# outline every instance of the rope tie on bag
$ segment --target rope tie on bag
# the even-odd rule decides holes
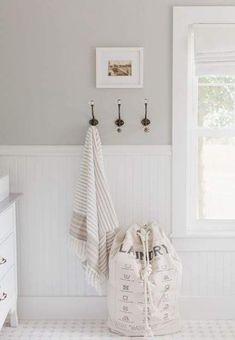
[[[153,336],[153,335],[148,319],[148,295],[149,297],[149,301],[152,308],[153,308],[153,302],[149,278],[152,272],[152,265],[150,264],[149,255],[149,249],[148,245],[149,241],[149,235],[151,231],[151,227],[146,225],[142,227],[141,228],[141,229],[137,231],[137,233],[141,240],[143,248],[143,253],[144,261],[143,268],[141,272],[141,277],[144,281],[144,289],[145,311],[145,331],[146,329],[147,336]]]

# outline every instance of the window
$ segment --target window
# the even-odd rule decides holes
[[[175,7],[174,12],[173,49],[173,143],[173,207],[172,213],[173,235],[178,236],[196,233],[214,232],[216,233],[235,232],[235,18],[235,8],[217,7]]]
[[[198,210],[197,214],[199,219],[211,219],[226,220],[235,219],[235,134],[231,137],[231,131],[223,131],[223,129],[235,127],[235,77],[229,76],[215,76],[202,76],[198,78],[198,123],[200,134],[198,138]]]
[[[198,77],[198,123],[199,127],[210,128],[224,128],[235,127],[235,76],[219,76],[212,75],[208,76],[202,76]]]

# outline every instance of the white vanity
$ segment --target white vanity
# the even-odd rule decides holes
[[[17,274],[16,251],[16,200],[19,198],[20,194],[9,194],[0,201],[0,330],[8,315],[9,317],[11,327],[17,326],[18,321],[17,318]]]

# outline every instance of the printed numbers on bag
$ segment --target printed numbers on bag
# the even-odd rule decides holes
[[[171,280],[169,276],[168,275],[164,275],[164,280],[167,281]]]
[[[168,319],[168,313],[165,313],[163,319],[166,320]]]
[[[163,308],[164,312],[165,311],[169,309],[169,304],[165,304]]]
[[[122,321],[124,321],[128,322],[129,321],[129,317],[127,316],[123,316],[122,319]]]

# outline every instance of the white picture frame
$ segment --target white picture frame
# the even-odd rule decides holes
[[[141,47],[132,47],[124,48],[114,47],[110,48],[104,47],[96,47],[96,88],[143,88],[143,57],[144,49]]]

